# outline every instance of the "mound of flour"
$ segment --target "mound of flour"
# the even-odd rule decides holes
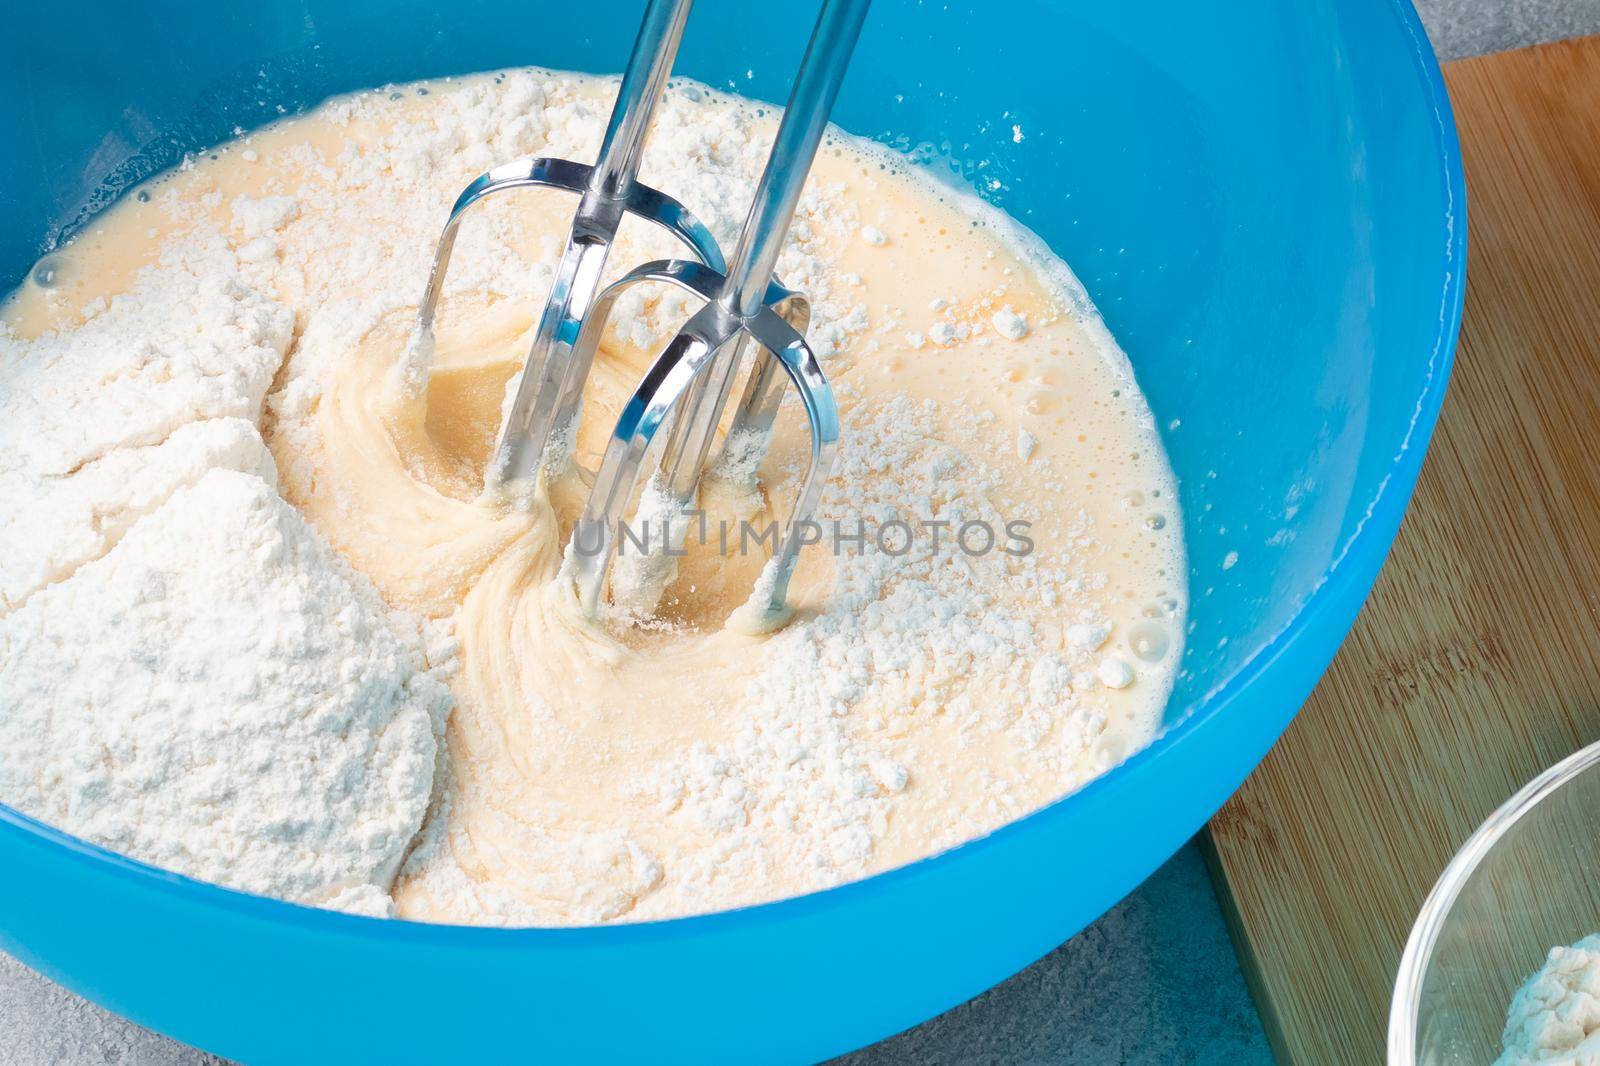
[[[388,888],[426,810],[449,693],[431,669],[420,623],[388,610],[370,584],[340,560],[276,492],[276,473],[257,426],[264,397],[291,344],[292,314],[238,279],[233,256],[220,246],[152,272],[77,329],[30,342],[0,336],[0,594],[0,801],[86,839],[181,873],[266,895],[366,913],[388,913]]]
[[[1538,1062],[1585,1064],[1600,1062],[1600,933],[1585,938],[1572,945],[1552,947],[1543,966],[1516,993],[1510,1005],[1502,1037],[1503,1051],[1495,1066],[1519,1066]]]
[[[218,468],[134,524],[110,552],[35,595],[1,622],[0,796],[27,813],[129,855],[204,879],[286,899],[384,913],[389,883],[422,818],[431,787],[436,734],[449,707],[448,690],[428,672],[419,634],[394,628],[386,610],[262,478]]]

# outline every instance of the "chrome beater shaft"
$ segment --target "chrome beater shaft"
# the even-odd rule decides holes
[[[591,359],[575,359],[574,343],[598,293],[606,260],[624,215],[632,213],[672,233],[704,264],[720,270],[724,259],[711,231],[674,197],[636,181],[644,142],[688,20],[693,0],[649,0],[595,165],[544,157],[519,160],[495,167],[470,183],[455,202],[440,238],[415,325],[416,339],[430,341],[461,216],[473,205],[496,192],[535,185],[579,194],[579,205],[510,408],[500,428],[484,479],[492,487],[533,478],[544,465],[547,455],[571,451],[556,445],[574,428]]]
[[[819,362],[802,334],[809,314],[804,299],[773,281],[774,268],[871,0],[824,0],[728,272],[705,265],[675,260],[647,263],[629,272],[601,293],[574,346],[583,362],[591,358],[618,292],[641,281],[667,281],[698,295],[705,302],[658,355],[624,408],[609,440],[589,500],[570,541],[567,558],[580,605],[590,617],[598,613],[618,535],[652,440],[669,420],[673,423],[662,465],[666,490],[679,500],[693,492],[742,353],[749,348],[759,352],[727,436],[729,445],[765,447],[783,395],[784,378],[794,386],[807,417],[811,441],[810,461],[780,541],[759,582],[760,609],[773,624],[787,616],[787,593],[805,529],[818,505],[837,449],[839,430],[836,402]]]

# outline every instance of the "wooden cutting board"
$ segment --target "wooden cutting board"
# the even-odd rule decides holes
[[[1332,668],[1272,753],[1210,826],[1210,855],[1246,971],[1280,1060],[1297,1064],[1381,1064],[1390,992],[1401,950],[1423,898],[1451,855],[1482,819],[1539,770],[1600,736],[1600,36],[1449,64],[1445,70],[1463,147],[1468,191],[1469,257],[1465,320],[1455,371],[1419,486],[1391,558]]]

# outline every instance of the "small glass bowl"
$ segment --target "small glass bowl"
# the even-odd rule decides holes
[[[1542,965],[1549,950],[1600,931],[1600,759],[1599,742],[1576,752],[1539,775],[1493,813],[1457,852],[1432,889],[1411,932],[1399,968],[1391,1007],[1388,1036],[1388,1066],[1444,1066],[1457,1063],[1483,1066],[1499,1058],[1507,1008],[1516,990]]]

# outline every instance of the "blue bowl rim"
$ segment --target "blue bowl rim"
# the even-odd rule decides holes
[[[1143,749],[1084,786],[984,836],[920,860],[858,880],[786,899],[699,915],[602,926],[554,927],[510,927],[451,925],[348,914],[247,893],[165,870],[80,839],[0,803],[0,824],[122,877],[261,921],[284,922],[332,934],[436,946],[469,946],[474,949],[578,948],[679,938],[734,931],[757,922],[783,921],[811,912],[846,906],[857,897],[885,891],[955,860],[997,846],[1034,823],[1059,816],[1066,804],[1111,788],[1155,761],[1219,714],[1269,669],[1303,633],[1344,605],[1337,593],[1362,579],[1343,564],[1356,546],[1377,536],[1382,555],[1390,548],[1421,468],[1421,460],[1441,408],[1461,322],[1465,289],[1466,193],[1459,141],[1441,69],[1411,0],[1386,0],[1408,43],[1416,74],[1438,125],[1440,159],[1445,169],[1446,237],[1441,260],[1443,279],[1438,327],[1429,355],[1428,375],[1406,434],[1358,527],[1299,609],[1278,632],[1222,683],[1205,694],[1182,718]]]

